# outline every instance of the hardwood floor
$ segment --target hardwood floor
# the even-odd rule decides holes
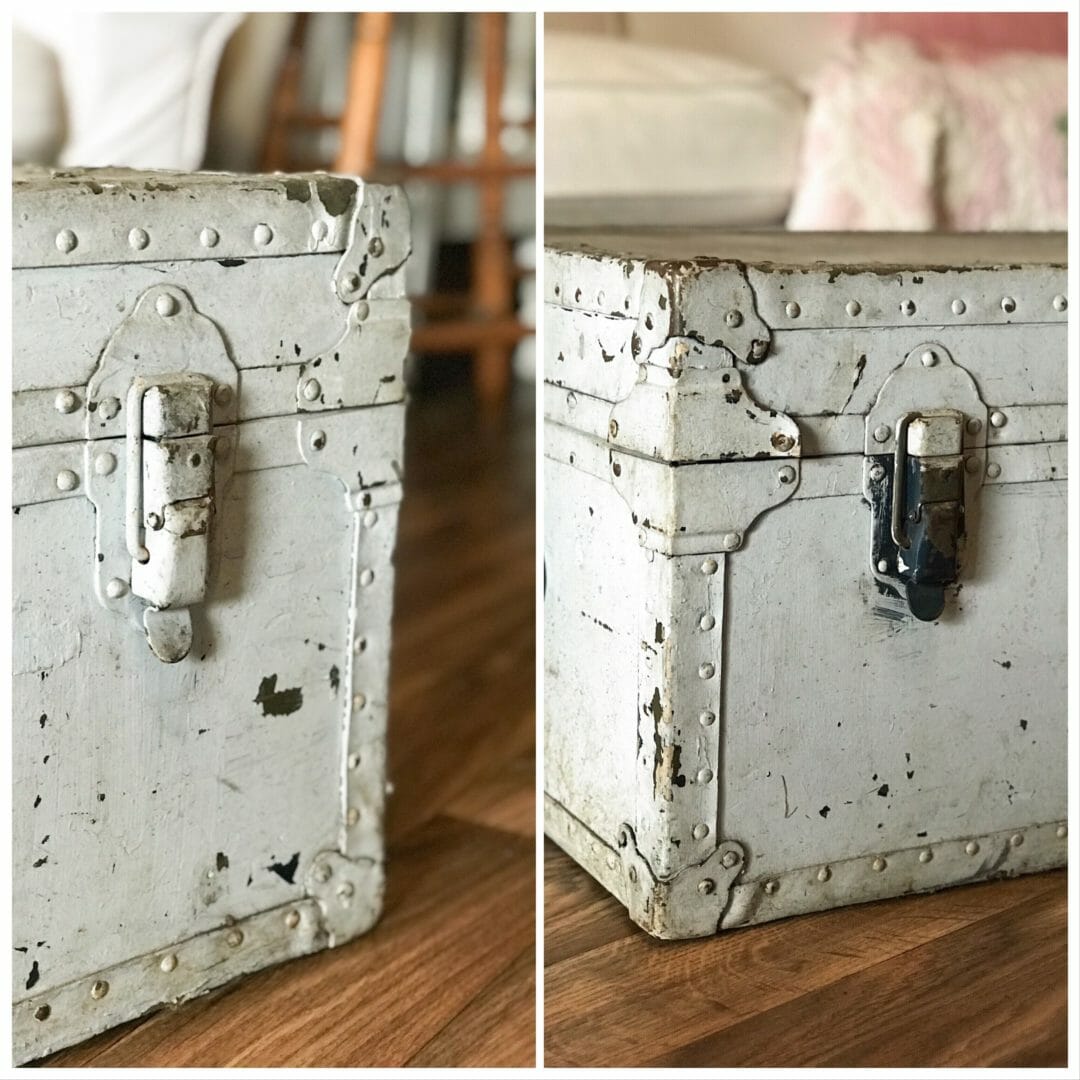
[[[503,422],[481,421],[466,396],[456,392],[409,407],[405,491],[398,551],[390,723],[390,775],[395,787],[388,809],[388,888],[384,917],[372,932],[346,946],[269,969],[175,1009],[165,1009],[49,1058],[41,1064],[98,1067],[531,1066],[535,1064],[534,893],[534,456],[532,394],[522,391]]]
[[[1058,871],[846,908],[752,927],[691,943],[653,941],[630,922],[621,906],[549,840],[545,876],[545,1064],[550,1067],[640,1066],[645,1067],[1065,1067],[1067,1050],[1066,872]]]

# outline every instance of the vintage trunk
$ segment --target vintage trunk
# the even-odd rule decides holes
[[[802,912],[1059,866],[1066,857],[1066,258],[1064,236],[741,235],[699,232],[549,236],[545,266],[545,621],[546,819],[548,833],[624,904],[637,923],[659,938],[693,937]]]
[[[401,488],[404,359],[410,330],[402,267],[409,251],[408,210],[401,191],[337,177],[146,174],[122,171],[16,174],[13,204],[14,661],[13,724],[14,1051],[18,1062],[34,1058],[167,1003],[200,994],[242,973],[346,941],[375,923],[382,900],[385,730],[395,529]]]

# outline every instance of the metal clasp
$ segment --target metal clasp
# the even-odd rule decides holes
[[[131,593],[148,601],[143,620],[150,646],[159,659],[171,663],[184,659],[192,645],[190,607],[205,598],[209,563],[209,532],[214,509],[213,381],[205,375],[187,372],[151,378],[135,377],[127,393],[125,544],[131,559]]]
[[[964,413],[948,409],[905,413],[896,420],[894,454],[877,456],[871,466],[871,477],[877,481],[878,498],[874,500],[875,521],[872,543],[872,557],[878,578],[890,581],[903,591],[911,613],[924,622],[936,619],[943,611],[945,588],[957,581],[959,569],[959,546],[965,531],[964,494]]]

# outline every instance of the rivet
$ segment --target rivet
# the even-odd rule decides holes
[[[698,890],[701,895],[711,895],[715,890],[715,882],[710,879],[705,879],[698,883]]]
[[[861,312],[861,306],[859,302],[853,299],[848,302],[846,306],[846,312],[851,317],[857,317]]]
[[[711,575],[716,573],[718,568],[718,564],[716,560],[710,557],[705,559],[701,565],[701,572],[706,575]]]
[[[605,860],[607,867],[612,870],[616,869],[618,864],[618,860],[616,856],[613,852],[609,852],[606,857]]]
[[[605,304],[606,300],[605,293],[601,289],[597,294],[597,304],[601,306]]]
[[[118,599],[126,595],[128,588],[128,583],[119,578],[114,578],[109,580],[106,586],[106,594],[109,599]]]
[[[312,224],[310,231],[314,240],[318,243],[324,240],[328,236],[329,228],[325,221],[319,220]]]
[[[795,439],[787,434],[780,432],[776,432],[771,438],[771,444],[777,451],[786,452],[792,449],[795,444]]]
[[[304,399],[310,402],[317,400],[322,392],[321,386],[317,379],[312,378],[307,380],[303,385],[302,392]]]
[[[55,244],[58,250],[62,253],[69,253],[77,247],[78,241],[76,234],[70,229],[65,228],[58,233],[55,239]]]
[[[371,239],[368,245],[368,251],[371,256],[377,258],[381,256],[384,252],[384,244],[381,238],[376,236]]]
[[[1016,301],[1011,297],[1007,296],[1002,298],[1000,306],[1003,311],[1007,314],[1010,314],[1016,310]]]
[[[736,328],[742,324],[743,318],[741,313],[737,310],[730,310],[725,317],[725,322],[728,327],[732,328]]]
[[[364,569],[359,576],[360,584],[363,586],[370,586],[374,580],[374,572],[370,569]]]
[[[314,450],[319,451],[325,447],[326,443],[326,433],[321,430],[315,430],[310,437],[310,445]]]
[[[1052,305],[1055,311],[1062,312],[1067,309],[1067,300],[1064,295],[1058,294],[1053,298]]]
[[[794,319],[800,316],[801,310],[800,305],[792,300],[785,305],[785,313],[788,318]]]
[[[780,883],[775,879],[771,879],[765,883],[764,888],[765,893],[769,895],[773,895],[779,891]]]
[[[715,625],[715,618],[710,614],[707,613],[702,615],[699,621],[699,626],[703,631],[708,631],[713,629]]]
[[[632,883],[636,883],[638,879],[638,874],[635,866],[630,866],[628,869],[628,878]]]
[[[616,419],[612,418],[609,422],[609,436],[612,438],[616,437],[618,433],[619,427]]]
[[[880,464],[874,464],[869,471],[869,476],[872,481],[879,482],[886,476],[886,469]]]
[[[933,860],[933,852],[929,849],[923,849],[918,856],[919,862],[925,864]]]
[[[988,478],[995,479],[1001,475],[1001,466],[995,462],[990,462],[986,468],[986,474]]]
[[[350,882],[345,882],[338,888],[337,893],[338,897],[344,901],[351,899],[355,893],[355,886]]]
[[[1062,824],[1057,827],[1056,832],[1056,837],[1059,839],[1066,839],[1068,831],[1066,824]]]
[[[232,400],[232,388],[226,384],[220,384],[215,388],[214,399],[217,404],[221,406],[226,406]]]
[[[741,545],[742,539],[740,534],[736,532],[725,533],[721,540],[721,548],[725,551],[731,551],[735,550]]]
[[[159,966],[160,970],[165,973],[171,973],[177,966],[178,961],[175,954],[167,954],[160,959]]]
[[[616,477],[621,476],[622,469],[621,468],[621,464],[618,462],[614,462],[612,465],[612,472]]]
[[[35,1009],[34,1015],[36,1020],[41,1021],[47,1020],[51,1014],[51,1007],[47,1004],[42,1004]]]
[[[577,399],[575,394],[572,391],[567,393],[566,398],[566,402],[568,409],[574,409],[577,404]]]
[[[1011,836],[1009,842],[1010,846],[1014,847],[1018,847],[1023,844],[1024,838],[1022,834],[1018,833]]]
[[[151,512],[146,515],[146,524],[150,529],[155,531],[160,530],[163,526],[163,518],[157,512]]]
[[[177,299],[169,293],[163,293],[158,296],[155,302],[155,308],[159,315],[163,317],[170,317],[176,314],[179,309],[179,305]]]
[[[796,475],[794,468],[790,466],[783,466],[778,472],[778,479],[781,484],[789,484],[794,482]]]
[[[353,827],[360,821],[360,811],[355,807],[350,807],[346,814],[346,823],[349,827]]]
[[[231,929],[226,937],[226,944],[233,948],[239,947],[242,943],[244,939],[243,932],[237,928]]]
[[[366,637],[357,637],[354,643],[353,648],[354,654],[358,656],[362,654],[367,649],[367,641]]]
[[[377,512],[373,510],[369,510],[363,515],[362,522],[365,528],[372,528],[378,521],[378,516]]]
[[[976,841],[972,840],[967,843],[965,847],[965,851],[970,857],[978,854],[980,847]]]
[[[699,669],[699,677],[703,679],[711,679],[715,674],[715,664],[708,662],[700,664]]]
[[[150,553],[145,547],[141,546],[136,550],[135,556],[137,561],[141,564],[149,563]]]
[[[701,840],[708,836],[710,831],[709,826],[704,823],[697,823],[692,830],[692,835],[694,839]]]
[[[966,458],[965,465],[966,471],[971,474],[975,474],[979,472],[981,465],[980,459],[975,455],[971,455]]]
[[[294,929],[300,924],[300,913],[295,910],[290,910],[285,917],[285,924],[287,928]]]
[[[260,246],[265,246],[269,244],[273,238],[273,231],[266,223],[260,223],[255,228],[253,232],[254,243]]]
[[[348,768],[353,771],[359,767],[361,760],[359,753],[351,753],[348,758]]]
[[[740,857],[737,852],[729,850],[722,857],[721,862],[724,868],[731,869],[735,867],[740,861]]]
[[[145,249],[148,245],[150,239],[148,233],[144,229],[136,227],[130,230],[128,238],[129,245],[134,249],[139,250]]]
[[[877,562],[876,567],[878,572],[884,574],[888,572],[889,568],[889,563],[887,559],[882,559]]]
[[[356,292],[360,287],[361,282],[359,276],[354,272],[348,272],[342,276],[342,285],[344,290],[349,293]]]
[[[976,417],[972,417],[967,420],[966,429],[968,433],[974,435],[979,433],[982,428],[982,422],[980,418]]]
[[[93,999],[99,1000],[105,997],[109,990],[109,983],[104,980],[97,980],[91,985],[90,994]]]
[[[94,469],[96,474],[103,476],[109,475],[113,473],[117,464],[117,458],[110,452],[104,452],[95,456],[94,465]]]
[[[370,313],[370,309],[369,304],[365,301],[360,301],[355,305],[354,312],[355,319],[359,323],[365,321],[368,317]]]
[[[822,866],[816,875],[819,882],[824,883],[830,880],[831,876],[831,869],[827,866]]]
[[[645,529],[643,528],[638,530],[637,537],[639,546],[646,547],[648,543],[648,535]]]
[[[709,727],[715,722],[716,718],[715,713],[710,710],[703,710],[699,716],[699,723],[704,727]]]
[[[98,410],[106,420],[111,420],[117,416],[121,408],[121,404],[118,398],[109,396],[103,399],[98,406]]]
[[[916,306],[912,300],[908,299],[901,303],[900,308],[901,313],[907,316],[910,316],[914,314],[916,310]]]
[[[60,471],[56,477],[55,484],[58,489],[65,492],[74,490],[79,485],[79,477],[75,472],[66,469]]]
[[[887,442],[891,436],[891,430],[889,426],[885,425],[880,425],[873,431],[873,437],[876,442],[881,443]]]
[[[1002,428],[1007,422],[1007,418],[1005,414],[1000,411],[996,410],[991,413],[990,420],[991,425],[995,428]]]
[[[697,775],[697,782],[703,784],[707,784],[711,782],[713,778],[713,774],[711,770],[707,769],[701,769]]]
[[[78,397],[70,390],[66,389],[58,392],[54,400],[54,406],[57,412],[67,414],[72,412],[78,407]]]
[[[924,367],[931,367],[936,365],[938,361],[938,356],[933,350],[927,350],[922,353],[920,358],[921,362]]]
[[[887,863],[885,859],[881,857],[876,857],[872,863],[872,869],[877,872],[883,872],[887,867]]]
[[[951,305],[951,309],[954,315],[963,315],[966,310],[966,304],[963,300],[958,298],[953,301]]]
[[[357,693],[353,696],[352,703],[353,711],[359,711],[363,709],[367,702],[365,694],[361,693]]]
[[[220,238],[218,231],[210,227],[206,227],[201,230],[199,238],[200,244],[204,247],[210,248],[215,247],[218,243]]]

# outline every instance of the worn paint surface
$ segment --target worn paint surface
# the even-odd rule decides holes
[[[546,788],[549,832],[658,936],[685,936],[823,907],[1059,864],[1064,861],[1065,635],[1065,276],[1052,239],[974,244],[965,266],[961,239],[919,257],[877,238],[853,261],[813,264],[814,237],[766,238],[755,260],[753,239],[735,238],[730,259],[700,257],[710,236],[672,239],[550,243],[546,254],[545,481]],[[956,409],[981,426],[965,430],[965,451],[981,471],[968,488],[960,579],[938,621],[922,623],[880,590],[871,560],[871,514],[866,498],[868,449],[892,451],[869,434],[892,404],[900,409]],[[745,850],[721,919],[696,918],[682,908],[716,903],[670,885],[700,872],[728,841]],[[640,907],[618,843],[625,823],[656,885]],[[755,433],[759,417],[780,425],[759,450]],[[673,347],[688,340],[703,344],[673,365]],[[882,389],[910,356],[918,371]],[[927,342],[939,350],[936,365],[921,364]],[[966,845],[996,853],[973,861]],[[1008,422],[988,424],[997,409]]]
[[[245,971],[346,940],[371,926],[380,911],[389,633],[404,408],[399,391],[373,401],[367,388],[392,373],[398,383],[409,330],[400,270],[390,266],[355,304],[334,297],[332,278],[338,255],[312,253],[299,260],[261,252],[237,267],[206,259],[172,262],[163,243],[150,264],[16,270],[16,412],[23,417],[21,445],[14,451],[15,661],[13,695],[14,994],[16,1058],[26,1060],[142,1013],[162,1002],[197,995]],[[228,451],[229,483],[217,492],[203,535],[210,537],[205,599],[192,608],[192,651],[178,664],[162,664],[150,653],[141,627],[102,606],[95,594],[99,517],[114,504],[87,499],[87,483],[123,482],[125,418],[110,418],[86,443],[87,383],[106,344],[149,286],[174,288],[216,326],[240,375],[212,434]],[[310,210],[337,193],[279,177],[269,183],[198,178],[189,189],[199,196],[158,213],[156,229],[186,221],[188,230],[261,208],[252,191]],[[348,333],[352,334],[336,385],[342,395],[315,415],[298,409],[296,388],[304,366]],[[70,187],[59,202],[36,188],[15,198],[16,219],[74,206]],[[103,204],[79,189],[89,237],[98,234]],[[350,180],[339,253],[361,188]],[[62,390],[74,391],[76,405],[66,413],[55,404]],[[120,464],[111,472],[94,466],[108,453]],[[61,470],[73,472],[75,485],[56,486]],[[311,520],[319,521],[317,553],[312,546]],[[71,366],[57,382],[55,358]],[[123,361],[137,371],[137,347]],[[74,346],[55,354],[58,336]],[[309,308],[303,296],[328,295]]]

